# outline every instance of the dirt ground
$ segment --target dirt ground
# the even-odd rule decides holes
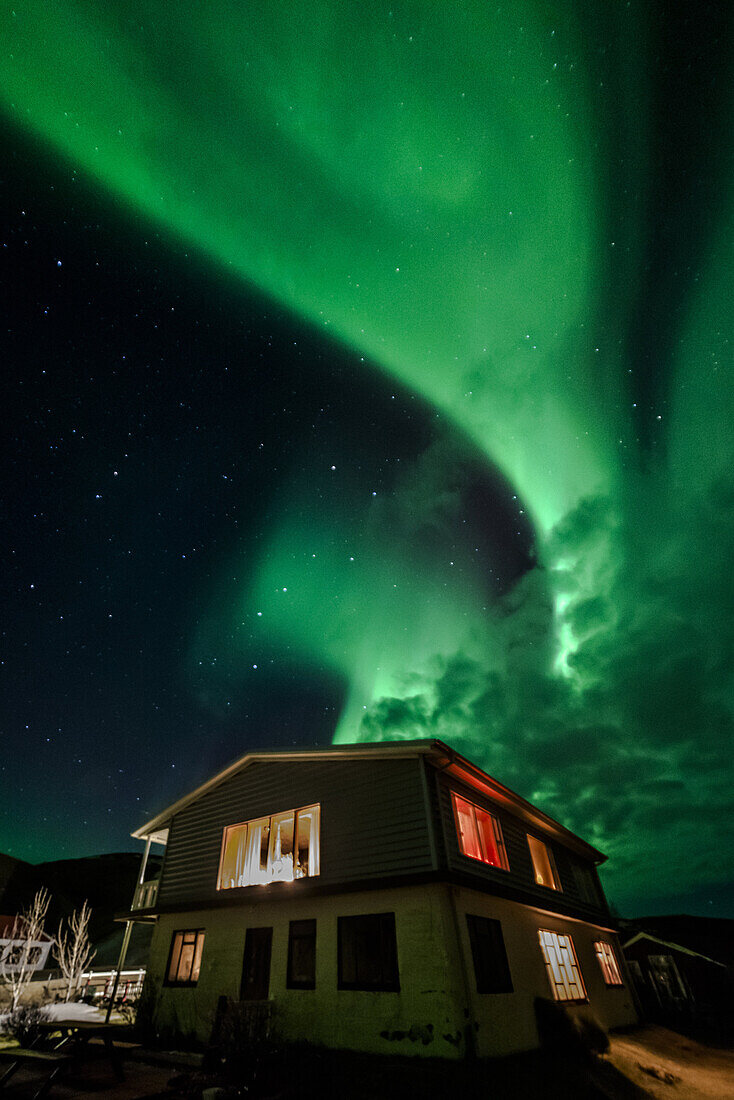
[[[611,1036],[611,1049],[606,1059],[627,1077],[657,1100],[727,1100],[734,1097],[734,1051],[712,1048],[659,1026],[651,1025],[632,1033]]]
[[[435,1100],[458,1096],[480,1100],[490,1096],[499,1100],[706,1100],[734,1100],[734,1051],[715,1049],[658,1026],[648,1026],[629,1033],[612,1035],[609,1055],[586,1062],[537,1052],[486,1063],[432,1064],[414,1059],[390,1059],[389,1064],[363,1056],[346,1056],[324,1061],[317,1055],[305,1074],[289,1075],[281,1095],[291,1100],[309,1098],[348,1100],[387,1100],[412,1096]],[[117,1082],[105,1057],[85,1063],[79,1076],[56,1082],[51,1092],[52,1100],[99,1095],[114,1100],[153,1100],[169,1094],[167,1084],[174,1075],[187,1072],[185,1066],[147,1064],[144,1051],[129,1049],[125,1061],[125,1082]],[[21,1069],[2,1093],[9,1100],[25,1100],[33,1095],[41,1082],[39,1076]]]
[[[115,1078],[107,1064],[101,1061],[94,1064],[86,1064],[78,1076],[55,1081],[49,1094],[50,1100],[68,1100],[72,1098],[100,1096],[116,1100],[141,1100],[166,1093],[166,1086],[174,1071],[169,1067],[162,1067],[125,1061],[125,1080],[121,1082]],[[42,1074],[20,1069],[2,1091],[3,1100],[25,1100],[34,1096],[44,1078]]]

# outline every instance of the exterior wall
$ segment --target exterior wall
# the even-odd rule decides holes
[[[538,938],[538,929],[571,935],[588,997],[588,1005],[568,1005],[573,1013],[593,1013],[606,1029],[637,1023],[637,1017],[629,984],[612,988],[605,985],[593,945],[599,938],[613,944],[623,978],[626,982],[621,948],[614,933],[584,922],[572,920],[531,907],[468,889],[453,887],[462,947],[468,965],[471,1013],[477,1024],[477,1053],[482,1056],[507,1054],[534,1048],[539,1044],[534,1005],[535,997],[553,998]],[[514,992],[499,994],[477,994],[466,917],[466,913],[500,920],[513,984]]]
[[[419,758],[404,759],[287,761],[258,761],[230,777],[175,815],[172,820],[157,901],[158,907],[205,905],[219,897],[216,887],[223,829],[229,825],[318,802],[321,806],[321,868],[318,884],[324,887],[367,879],[432,870],[433,864]],[[253,887],[242,888],[243,903],[247,903],[246,892]],[[226,891],[231,898],[238,891]]]
[[[37,959],[30,969],[36,971],[40,971],[46,968],[53,940],[46,938],[27,942],[30,948],[39,952]],[[0,960],[6,961],[14,948],[23,948],[26,943],[26,940],[13,940],[9,938],[0,938]],[[8,970],[12,972],[13,966],[8,965]]]
[[[609,913],[594,864],[578,855],[539,830],[530,830],[551,849],[561,885],[561,891],[553,891],[536,883],[527,838],[528,828],[523,821],[472,788],[440,776],[433,771],[432,778],[437,791],[434,807],[440,812],[439,827],[443,835],[447,866],[451,871],[474,877],[502,895],[542,907],[553,908],[578,918],[594,921],[609,919]],[[452,790],[492,813],[500,822],[509,862],[509,871],[483,864],[462,854],[459,848],[451,797]],[[589,873],[599,900],[595,905],[582,897],[574,869],[575,865]]]
[[[573,1013],[593,1013],[607,1029],[637,1021],[629,986],[606,987],[592,944],[599,938],[614,944],[619,961],[622,957],[613,932],[466,888],[435,884],[294,899],[286,903],[267,899],[264,887],[250,903],[234,908],[205,910],[159,917],[152,945],[148,980],[159,996],[156,1025],[209,1039],[220,994],[238,1000],[247,927],[273,927],[270,996],[274,1003],[274,1026],[283,1038],[382,1054],[393,1053],[450,1058],[465,1057],[468,1029],[478,1056],[499,1056],[537,1047],[534,998],[552,996],[537,934],[540,928],[572,936],[590,1004],[568,1006]],[[337,917],[390,911],[395,912],[400,993],[337,990]],[[512,994],[477,994],[466,913],[500,920],[514,987]],[[206,929],[200,979],[194,988],[165,988],[162,983],[174,930]],[[315,990],[288,990],[286,984],[289,920],[317,919]]]
[[[270,996],[274,1002],[274,1025],[279,1035],[288,1040],[307,1040],[320,1045],[378,1053],[402,1053],[454,1058],[464,1056],[464,998],[445,886],[432,885],[297,899],[287,904],[269,901],[260,889],[255,900],[240,907],[160,916],[152,942],[146,992],[157,996],[156,1027],[195,1034],[204,1042],[210,1037],[219,995],[238,999],[247,927],[273,927]],[[337,990],[337,917],[381,912],[395,912],[400,992]],[[161,985],[174,932],[181,929],[206,929],[200,980],[193,988],[168,988]],[[316,988],[312,990],[286,989],[289,920],[317,919],[316,956]]]

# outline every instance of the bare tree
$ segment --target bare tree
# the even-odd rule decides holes
[[[74,911],[69,919],[67,929],[63,928],[63,919],[60,923],[57,936],[54,941],[57,960],[67,985],[65,1003],[77,997],[83,975],[96,953],[89,940],[88,929],[91,911],[86,899],[81,909]]]
[[[13,923],[5,938],[9,938],[11,942],[5,947],[0,958],[0,980],[9,989],[11,997],[11,1010],[15,1011],[26,988],[31,980],[40,956],[44,932],[44,924],[51,895],[42,887],[36,894],[30,907],[15,916]]]

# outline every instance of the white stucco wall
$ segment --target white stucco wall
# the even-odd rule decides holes
[[[597,938],[617,942],[612,932],[468,889],[434,884],[269,902],[266,888],[257,887],[238,907],[160,916],[152,942],[148,979],[157,996],[157,1026],[195,1034],[205,1042],[210,1035],[219,995],[238,999],[247,927],[273,927],[270,987],[275,1026],[283,1038],[363,1051],[453,1058],[465,1056],[467,1026],[474,1032],[479,1056],[501,1055],[534,1048],[538,1043],[534,999],[552,996],[538,940],[538,928],[572,935],[590,1004],[570,1011],[591,1011],[607,1029],[637,1020],[629,988],[606,988],[592,945]],[[337,990],[337,917],[394,911],[401,992]],[[465,913],[501,920],[514,989],[512,994],[477,994]],[[192,988],[165,987],[162,983],[174,930],[201,928],[206,932],[199,982]],[[286,989],[289,920],[317,919],[315,990]]]

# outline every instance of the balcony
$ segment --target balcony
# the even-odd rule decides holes
[[[157,898],[159,879],[152,879],[137,886],[131,908],[133,910],[145,910],[153,908],[155,906]]]

